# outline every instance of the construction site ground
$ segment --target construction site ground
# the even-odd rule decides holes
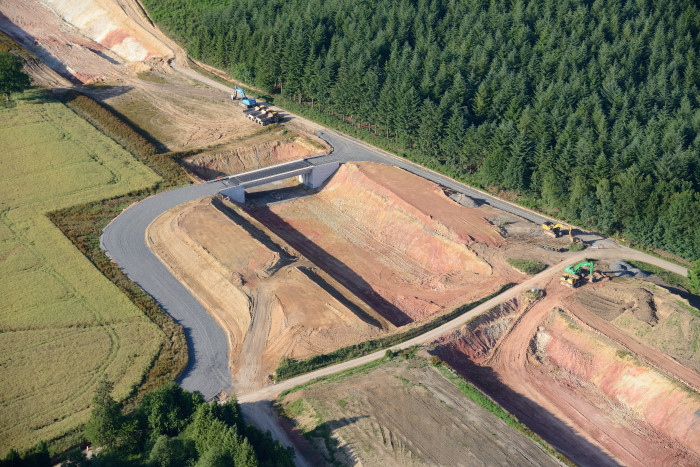
[[[202,180],[211,180],[221,176],[241,173],[303,158],[325,155],[329,152],[329,148],[319,142],[319,138],[313,139],[288,131],[284,128],[275,126],[263,128],[248,136],[243,137],[222,146],[218,146],[199,152],[193,156],[186,157],[183,161],[184,166],[192,173]]]
[[[291,419],[290,429],[293,435],[303,432],[304,438],[299,443],[305,455],[316,465],[556,465],[560,464],[538,444],[468,398],[435,368],[429,365],[426,357],[416,356],[408,359],[400,357],[367,371],[361,371],[315,383],[279,398],[277,402],[281,412]]]
[[[234,392],[244,394],[271,383],[273,371],[283,357],[298,359],[328,352],[391,332],[401,326],[426,319],[492,293],[509,280],[516,281],[526,277],[504,261],[508,254],[543,260],[552,253],[535,247],[526,239],[528,229],[542,235],[532,224],[488,207],[467,208],[448,197],[440,187],[397,168],[374,163],[344,164],[319,192],[310,191],[291,180],[251,192],[247,207],[240,207],[222,198],[209,198],[181,205],[160,216],[147,231],[150,247],[218,321],[228,334]]]
[[[178,279],[186,285],[226,331],[229,338],[231,363],[235,391],[239,393],[249,392],[269,382],[274,369],[283,357],[304,358],[372,338],[394,327],[325,273],[241,209],[218,198],[207,198],[178,206],[159,217],[147,231],[153,249]]]
[[[506,263],[508,257],[523,257],[552,263],[553,259],[547,250],[539,249],[527,234],[532,231],[535,239],[542,237],[534,225],[520,218],[489,207],[465,207],[449,197],[441,187],[398,168],[370,162],[344,164],[319,192],[289,200],[263,199],[249,203],[251,214],[267,225],[290,244],[339,281],[393,324],[399,326],[426,319],[492,293],[508,281],[517,282],[525,277]]]
[[[696,371],[699,317],[683,300],[662,289],[636,279],[614,278],[572,289],[561,286],[555,277],[544,288],[545,297],[534,300],[523,295],[500,306],[435,342],[434,352],[578,465],[697,465],[700,461],[700,397],[697,392],[700,376]],[[672,354],[685,356],[687,367],[662,352],[662,347]],[[647,328],[640,338],[630,330]],[[658,350],[643,343],[646,337]]]
[[[41,60],[24,60],[35,83],[60,91],[79,84],[80,91],[111,107],[154,139],[164,151],[181,151],[217,146],[222,152],[229,141],[236,148],[236,139],[260,131],[260,126],[245,117],[238,104],[220,90],[173,69],[188,65],[186,54],[180,47],[152,25],[136,0],[45,0],[41,1],[19,0],[0,4],[0,28]],[[295,131],[305,131],[304,126],[296,124]],[[314,129],[307,133],[312,137]]]

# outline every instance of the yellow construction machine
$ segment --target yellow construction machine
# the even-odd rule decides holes
[[[590,260],[591,261],[584,261],[575,265],[570,265],[566,267],[560,279],[560,283],[565,286],[571,288],[576,288],[583,284],[583,278],[578,272],[585,271],[588,267],[588,281],[592,283],[594,280],[594,261]]]
[[[555,224],[547,221],[541,225],[546,234],[555,238],[559,238],[563,234],[563,230],[568,230],[568,233],[571,243],[580,243],[581,241],[579,238],[572,235],[572,227],[559,223]]]

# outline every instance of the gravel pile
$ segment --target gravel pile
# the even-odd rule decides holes
[[[627,263],[623,261],[618,261],[610,264],[610,269],[616,276],[623,277],[639,277],[644,278],[649,276],[649,273],[646,272]]]

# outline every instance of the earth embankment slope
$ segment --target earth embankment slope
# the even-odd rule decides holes
[[[699,395],[637,360],[610,340],[578,322],[560,308],[575,292],[553,283],[546,288],[547,296],[538,303],[497,309],[480,323],[475,323],[438,341],[437,353],[577,464],[598,465],[619,462],[630,465],[693,465],[700,460],[699,425],[696,412],[700,407]],[[482,335],[490,335],[491,339],[485,340]]]
[[[147,234],[152,248],[178,279],[185,284],[226,331],[228,336],[235,392],[242,394],[261,387],[283,357],[302,358],[332,350],[376,336],[387,324],[381,325],[379,316],[372,318],[373,311],[343,290],[321,271],[286,245],[265,232],[265,228],[219,200],[204,199],[178,206],[160,216],[150,227]]]
[[[397,168],[381,164],[365,162],[344,164],[318,193],[289,201],[251,208],[251,213],[270,227],[293,246],[345,285],[397,326],[425,318],[486,295],[506,282],[505,276],[513,271],[493,252],[506,242],[486,218],[498,212],[489,208],[470,209],[459,205],[447,197],[437,185]]]
[[[294,133],[290,133],[283,129],[272,131],[264,131],[231,143],[221,148],[206,150],[196,155],[188,157],[182,160],[186,168],[203,180],[211,180],[217,177],[241,173],[291,161],[326,154],[326,148],[315,142]]]

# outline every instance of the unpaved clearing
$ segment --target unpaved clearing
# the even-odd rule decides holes
[[[369,162],[344,164],[318,193],[284,202],[257,205],[251,208],[251,213],[271,228],[293,246],[363,299],[395,325],[399,326],[428,317],[485,296],[509,280],[517,281],[524,277],[505,263],[506,241],[498,227],[487,219],[499,217],[503,212],[487,207],[467,208],[450,199],[439,186],[395,167]]]
[[[315,465],[339,463],[366,465],[555,465],[559,463],[527,436],[510,427],[464,395],[421,357],[410,360],[396,359],[370,371],[334,379],[330,382],[319,382],[282,397],[278,401],[283,410],[296,424],[296,430],[302,431],[321,455],[314,460]]]
[[[166,63],[171,60],[185,62],[185,54],[179,47],[152,26],[135,0],[46,0],[40,1],[19,0],[0,2],[0,28],[23,46],[40,58],[61,76],[75,83],[92,85],[80,87],[81,91],[112,107],[159,142],[163,150],[181,150],[219,145],[257,131],[260,127],[245,117],[238,106],[231,102],[229,95],[173,71]],[[63,87],[67,84],[46,72],[46,68],[30,62],[26,69],[37,83]]]
[[[210,180],[220,176],[235,174],[303,158],[326,154],[328,150],[322,145],[294,133],[290,133],[283,129],[277,129],[270,131],[263,131],[246,138],[231,143],[222,148],[216,148],[187,158],[183,160],[185,167],[203,180]]]
[[[371,338],[393,327],[333,280],[243,212],[217,199],[206,198],[179,206],[159,217],[148,230],[148,239],[157,255],[193,293],[228,333],[234,387],[239,395],[263,386],[282,357],[303,358]]]
[[[627,282],[609,281],[583,287],[577,291],[561,287],[555,279],[546,286],[546,296],[535,303],[522,299],[510,302],[438,341],[435,352],[493,397],[507,409],[576,463],[586,465],[606,465],[618,462],[628,465],[698,465],[700,458],[700,396],[640,361],[625,348],[634,348],[634,340],[628,337],[623,347],[584,325],[562,307],[571,302],[576,294],[590,292],[593,287],[616,289]],[[663,367],[664,373],[673,374],[673,368]]]

